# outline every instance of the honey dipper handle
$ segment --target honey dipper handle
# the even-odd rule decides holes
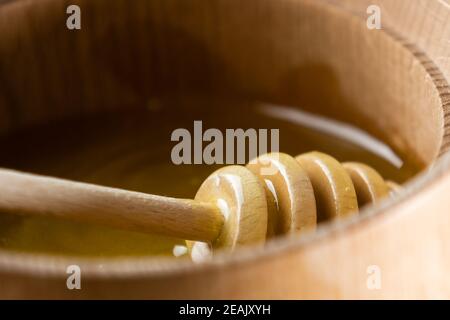
[[[210,204],[189,200],[165,197],[141,193],[48,177],[22,173],[10,170],[0,170],[0,213],[11,213],[36,216],[49,216],[115,227],[128,230],[153,233],[184,239],[203,241],[210,241],[218,238],[223,222],[223,217],[218,209]]]

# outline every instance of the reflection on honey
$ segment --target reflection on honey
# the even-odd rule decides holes
[[[171,149],[177,143],[170,140],[171,132],[179,127],[192,130],[193,120],[203,120],[203,129],[216,128],[223,130],[230,128],[279,129],[280,139],[280,151],[293,155],[318,150],[334,156],[340,161],[360,161],[370,165],[381,173],[387,179],[403,182],[420,170],[420,165],[407,160],[402,165],[375,153],[373,146],[354,143],[341,136],[316,130],[301,121],[293,121],[298,115],[283,116],[279,111],[286,110],[259,103],[186,98],[181,101],[177,99],[154,100],[145,108],[134,108],[56,122],[31,128],[0,138],[0,166],[36,173],[166,196],[193,198],[200,185],[219,165],[175,165],[170,161]],[[99,256],[138,255],[172,255],[172,249],[180,240],[46,218],[19,217],[2,214],[0,218],[0,247],[4,249],[74,255]]]

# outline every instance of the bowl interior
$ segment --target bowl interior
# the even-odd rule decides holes
[[[177,126],[192,122],[196,118],[222,112],[238,115],[252,114],[251,108],[261,104],[299,110],[335,119],[362,129],[385,143],[408,163],[413,163],[419,170],[429,166],[446,150],[442,102],[439,88],[445,85],[437,69],[423,53],[388,30],[369,30],[362,18],[330,5],[312,1],[266,1],[262,7],[257,0],[236,3],[225,0],[203,1],[162,0],[158,1],[75,1],[82,9],[82,30],[67,30],[66,25],[65,2],[43,0],[39,1],[13,1],[0,6],[0,132],[5,137],[16,132],[27,132],[21,139],[33,141],[33,133],[44,125],[57,125],[73,119],[92,119],[90,126],[101,126],[112,112],[129,113],[150,109],[152,125],[163,128],[167,119],[177,119]],[[68,150],[77,146],[66,143]],[[228,101],[225,106],[216,101]],[[284,117],[295,117],[285,112]],[[22,150],[19,143],[15,150]],[[151,139],[160,139],[157,134]]]

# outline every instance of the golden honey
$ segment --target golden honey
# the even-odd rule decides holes
[[[374,151],[370,144],[363,145],[351,136],[358,135],[357,130],[346,136],[323,129],[334,127],[314,118],[298,109],[256,102],[184,97],[184,99],[162,99],[149,101],[147,108],[131,107],[127,109],[62,120],[31,127],[0,138],[0,166],[35,173],[148,193],[192,199],[203,180],[221,165],[174,165],[171,159],[171,151],[176,143],[171,141],[171,133],[178,128],[191,129],[194,121],[201,120],[204,128],[217,128],[223,131],[230,128],[279,129],[280,151],[293,155],[315,150],[327,153],[342,161],[359,161],[370,165],[388,179],[398,182],[404,182],[420,170],[421,165],[410,160],[404,160],[401,155],[395,153],[396,161]],[[46,218],[9,216],[2,214],[0,218],[0,249],[70,255],[101,256],[146,255],[172,255],[173,248],[180,240]]]

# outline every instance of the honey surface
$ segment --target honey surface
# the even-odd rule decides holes
[[[279,129],[280,151],[293,155],[315,150],[327,153],[342,161],[360,161],[371,165],[386,178],[402,183],[420,170],[420,165],[405,161],[400,167],[362,146],[343,138],[306,127],[288,117],[274,117],[270,106],[259,103],[215,101],[199,99],[149,101],[147,108],[133,108],[55,122],[22,130],[0,138],[0,166],[29,172],[138,191],[176,197],[193,198],[199,186],[206,177],[221,165],[174,165],[171,160],[171,150],[176,143],[170,140],[171,132],[178,128],[185,128],[193,132],[193,120],[203,120],[203,130],[210,128],[224,129],[229,128]],[[30,252],[42,252],[56,254],[96,256],[148,255],[172,255],[172,249],[180,240],[52,219],[21,217],[0,214],[0,248]],[[285,110],[273,107],[279,113]]]

